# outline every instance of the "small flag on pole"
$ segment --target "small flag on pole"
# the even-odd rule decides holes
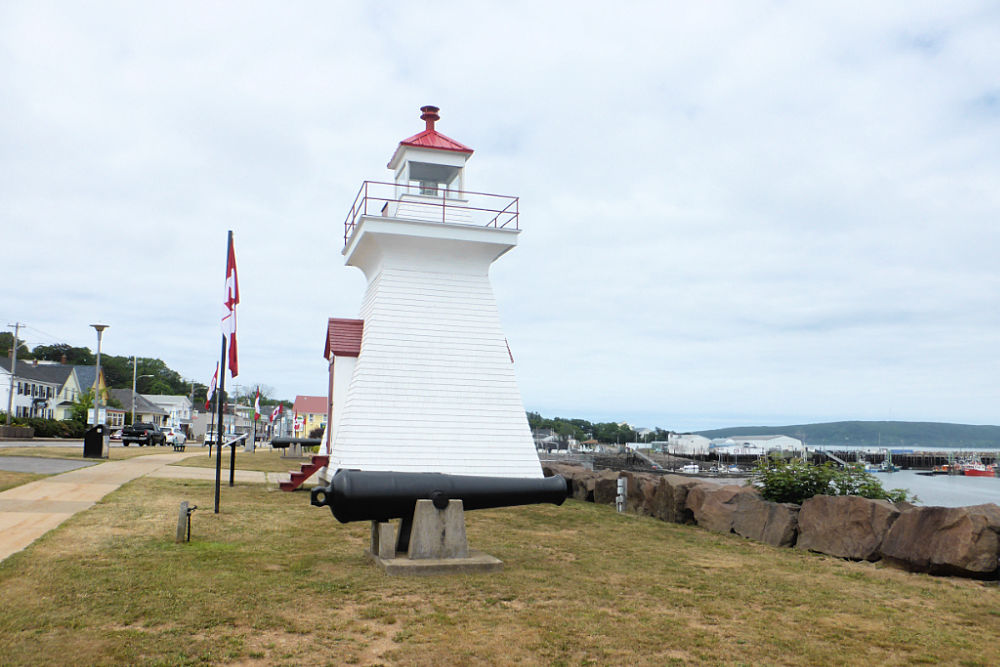
[[[216,368],[209,385],[207,392],[205,407],[206,411],[210,410],[211,402],[217,386],[219,367],[218,362]]]
[[[260,392],[258,387],[256,393],[254,405],[254,420],[256,421],[260,419]]]
[[[273,423],[280,415],[282,410],[282,405],[278,404],[273,410],[270,416],[269,422]]]
[[[236,307],[240,303],[235,253],[231,234],[229,240],[226,276],[224,304],[225,309],[222,319],[222,328],[223,334],[229,337],[228,346],[228,364],[231,375],[234,379],[238,374],[238,363],[236,330],[237,326]]]

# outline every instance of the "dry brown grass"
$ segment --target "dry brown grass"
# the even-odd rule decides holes
[[[301,464],[311,461],[311,456],[300,458],[286,457],[281,453],[285,450],[267,450],[259,449],[252,453],[245,453],[241,450],[237,450],[236,461],[236,469],[243,470],[269,472],[286,472],[299,469]],[[211,457],[208,456],[207,448],[197,444],[194,448],[189,446],[186,451],[205,449],[197,456],[188,458],[174,465],[215,468],[215,449]],[[230,451],[227,447],[223,452],[222,467],[228,471],[230,461]]]
[[[20,472],[6,471],[0,470],[0,492],[18,486],[40,479],[47,475]]]
[[[1000,593],[995,584],[931,577],[760,545],[739,538],[614,512],[611,508],[569,501],[561,508],[544,506],[473,512],[467,515],[470,544],[505,560],[503,573],[407,579],[387,577],[364,560],[367,525],[339,525],[326,509],[309,507],[307,494],[270,491],[263,484],[223,489],[222,514],[211,513],[212,484],[146,478],[132,483],[0,565],[0,662],[7,664],[404,664],[408,665],[747,664],[989,664],[1000,629]],[[173,543],[178,501],[195,501],[192,544]]]
[[[32,446],[0,448],[0,456],[20,456],[92,461],[96,459],[84,459],[82,444],[78,447]],[[109,460],[123,460],[145,455],[168,453],[174,451],[169,447],[122,447],[114,446],[109,449]]]

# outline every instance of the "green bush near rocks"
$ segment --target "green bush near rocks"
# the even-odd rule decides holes
[[[856,496],[872,499],[881,499],[893,502],[913,501],[917,499],[902,489],[885,490],[878,479],[856,466],[837,467],[829,463],[821,465],[812,465],[800,459],[790,461],[776,460],[762,460],[751,473],[750,482],[767,501],[799,504],[815,495]]]

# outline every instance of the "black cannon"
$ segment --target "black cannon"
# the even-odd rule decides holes
[[[439,510],[447,507],[449,500],[462,500],[464,510],[472,510],[542,503],[562,504],[568,494],[566,480],[560,476],[541,478],[520,478],[465,476],[437,473],[411,473],[349,470],[339,470],[328,487],[314,487],[311,492],[311,504],[315,506],[329,506],[334,517],[342,523],[367,520],[386,521],[395,518],[406,519],[412,515],[417,500],[429,498]]]
[[[283,437],[274,437],[271,441],[272,448],[287,448],[291,445],[299,444],[305,446],[320,446],[323,440],[319,438],[305,438]]]
[[[342,523],[357,521],[385,522],[395,518],[402,519],[398,543],[400,551],[405,551],[408,544],[416,502],[425,499],[430,500],[438,510],[446,509],[450,500],[461,500],[464,511],[542,503],[562,504],[568,494],[567,481],[560,476],[541,478],[517,478],[466,476],[436,473],[413,473],[346,470],[341,469],[336,473],[328,487],[314,487],[311,492],[311,504],[315,506],[329,506],[334,517]]]

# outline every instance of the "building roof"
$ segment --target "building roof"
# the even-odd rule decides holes
[[[21,379],[62,386],[67,380],[75,368],[59,364],[40,364],[36,365],[30,361],[18,360],[14,376]],[[0,367],[9,374],[11,366],[11,359],[6,357],[0,357]]]
[[[145,414],[168,415],[169,413],[146,399],[141,394],[135,393],[135,410],[137,414]],[[131,411],[132,399],[133,393],[131,389],[125,388],[123,389],[110,389],[111,396],[121,403],[126,411]]]
[[[329,318],[324,357],[329,360],[334,356],[351,357],[358,357],[360,353],[364,321],[359,319]]]
[[[326,414],[328,409],[327,402],[327,397],[323,396],[309,396],[297,395],[293,405],[292,411],[299,414]]]
[[[391,169],[404,146],[409,146],[427,149],[462,153],[470,155],[475,151],[461,143],[442,134],[435,129],[435,122],[440,119],[438,107],[430,106],[425,106],[420,108],[423,114],[419,117],[427,123],[425,130],[401,141],[388,165]]]
[[[140,395],[150,402],[165,409],[169,406],[175,408],[192,408],[192,403],[189,397],[185,395]]]
[[[96,369],[95,365],[75,365],[71,367],[75,369],[81,390],[85,391],[91,388],[95,385]]]

